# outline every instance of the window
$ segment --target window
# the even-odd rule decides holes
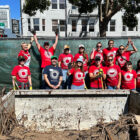
[[[34,30],[39,31],[40,30],[39,27],[39,18],[34,18],[33,21],[34,26]]]
[[[56,31],[56,30],[58,27],[58,20],[52,20],[52,31]]]
[[[59,8],[61,9],[65,9],[65,0],[59,0]]]
[[[87,26],[88,20],[82,20],[82,31],[87,31]]]
[[[57,9],[57,0],[52,0],[52,9]]]
[[[65,31],[65,27],[66,21],[64,20],[60,20],[60,31]]]
[[[28,31],[32,30],[31,29],[31,21],[29,17],[28,19]]]
[[[134,28],[129,27],[128,30],[129,31],[134,31]]]
[[[42,19],[42,31],[45,31],[45,19]]]
[[[122,31],[126,31],[126,25],[123,24],[122,29]]]
[[[76,6],[72,5],[72,9],[76,9]]]
[[[115,31],[115,20],[111,20],[110,23],[110,31]]]
[[[77,27],[76,23],[77,24],[76,21],[77,20],[72,20],[72,32],[76,32],[76,25]]]
[[[89,23],[89,32],[94,32],[94,20],[90,20]]]

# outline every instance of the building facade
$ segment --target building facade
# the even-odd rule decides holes
[[[77,8],[69,3],[68,0],[57,0],[51,0],[51,5],[48,10],[44,11],[44,13],[40,13],[39,10],[36,15],[31,17],[25,13],[21,12],[21,26],[22,35],[25,37],[31,36],[30,30],[34,28],[37,32],[37,35],[41,37],[50,37],[55,36],[54,31],[58,28],[60,32],[60,36],[63,37],[98,37],[99,35],[99,29],[98,10],[94,10],[94,12],[87,14],[82,14],[80,15]],[[123,26],[122,17],[123,14],[122,11],[114,15],[108,25],[108,28],[106,34],[108,36],[140,36],[140,24],[138,20],[138,25],[136,28],[132,29],[128,28],[124,25]],[[21,11],[22,11],[24,3],[24,0],[21,0]],[[140,14],[138,14],[138,19],[140,19]],[[65,2],[65,1],[66,1],[66,5]]]
[[[11,25],[10,27],[10,7],[7,5],[1,5],[0,8],[0,23],[4,23],[4,27],[2,28],[5,28],[10,29]]]

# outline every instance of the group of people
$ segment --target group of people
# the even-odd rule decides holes
[[[21,45],[22,50],[18,53],[18,65],[14,67],[11,74],[12,76],[13,89],[28,89],[32,90],[32,84],[30,68],[29,69],[31,57],[29,51],[30,47],[32,46],[32,42],[35,41],[36,45],[41,56],[42,64],[41,62],[42,74],[42,88],[47,89],[83,89],[87,88],[94,89],[125,89],[136,90],[140,91],[140,59],[137,63],[137,67],[136,71],[132,68],[132,63],[130,60],[130,56],[138,51],[131,39],[128,39],[128,42],[126,46],[120,45],[119,48],[114,47],[114,41],[109,39],[108,43],[108,47],[102,50],[102,42],[97,42],[96,49],[94,47],[89,57],[87,53],[86,54],[86,49],[84,45],[80,44],[78,48],[77,47],[78,53],[73,56],[70,52],[70,46],[66,45],[64,46],[64,50],[62,54],[58,57],[54,55],[55,51],[58,41],[58,36],[56,33],[55,43],[50,47],[49,42],[44,42],[43,48],[39,43],[36,35],[34,32],[34,36],[31,40],[30,44],[26,44],[24,41]],[[132,50],[128,49],[131,44]]]

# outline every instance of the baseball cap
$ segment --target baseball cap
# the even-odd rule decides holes
[[[81,45],[80,43],[79,48],[85,48],[85,47],[82,43]]]
[[[66,45],[64,45],[64,49],[70,49],[70,46]]]
[[[25,61],[25,57],[23,56],[19,56],[18,59],[18,61]]]
[[[83,59],[81,58],[79,58],[78,57],[77,62],[82,62],[83,64]]]
[[[95,59],[95,61],[100,61],[101,60],[100,56],[96,56]]]
[[[58,59],[57,56],[51,56],[51,60],[54,59]]]
[[[49,42],[44,42],[44,46],[49,46],[50,45]]]

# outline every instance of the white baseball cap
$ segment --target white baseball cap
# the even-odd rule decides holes
[[[86,47],[82,44],[81,45],[80,43],[79,48],[83,47],[84,48]]]

